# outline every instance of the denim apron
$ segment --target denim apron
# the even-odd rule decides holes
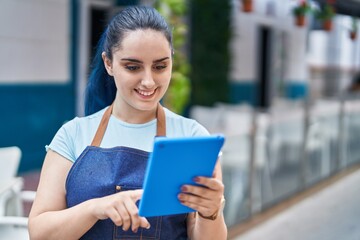
[[[112,104],[105,112],[103,116],[91,145],[86,148],[72,166],[67,177],[66,184],[66,200],[68,208],[90,199],[102,197],[122,191],[141,189],[143,183],[145,170],[149,156],[149,152],[122,146],[110,148],[99,148],[112,112]],[[124,239],[147,239],[156,240],[187,239],[187,231],[186,224],[187,214],[172,215],[147,218],[151,226],[150,229],[139,228],[137,233],[133,233],[131,228],[127,231],[123,231],[121,226],[117,227],[110,219],[102,220],[97,221],[95,225],[84,234],[81,239],[97,240]],[[166,136],[166,126],[164,110],[159,103],[157,111],[157,136]]]

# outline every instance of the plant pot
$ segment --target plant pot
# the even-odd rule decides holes
[[[332,19],[325,19],[327,20],[323,20],[323,29],[326,31],[331,31],[333,27],[333,24]]]
[[[295,18],[295,23],[296,25],[301,27],[304,26],[305,26],[306,20],[305,15],[297,15]]]
[[[349,34],[349,36],[351,40],[355,40],[357,37],[357,32],[355,31],[350,31]]]
[[[244,0],[242,1],[243,5],[242,3],[242,8],[243,12],[252,12],[253,10],[253,1],[251,0]]]

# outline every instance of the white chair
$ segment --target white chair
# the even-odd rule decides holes
[[[36,193],[32,191],[23,191],[23,178],[17,176],[18,169],[22,154],[20,148],[15,146],[11,147],[6,147],[0,148],[0,240],[28,240],[29,238],[27,225],[28,221],[28,218],[23,216],[23,201],[33,201]]]
[[[217,133],[222,132],[223,128],[222,117],[223,113],[221,109],[217,108],[204,106],[196,105],[190,109],[190,117],[195,120],[199,122],[201,124],[211,133]]]
[[[27,225],[28,227],[28,219],[25,217],[20,217],[2,216],[4,217],[0,217],[0,239],[5,240],[29,240],[28,230]]]
[[[344,148],[343,156],[346,164],[351,164],[359,161],[360,157],[360,151],[358,146],[358,142],[360,138],[360,102],[359,98],[354,100],[349,100],[345,102],[344,109],[345,116],[344,117],[345,124],[344,141]]]
[[[246,105],[219,105],[218,103],[217,108],[221,108],[223,113],[222,118],[223,128],[223,132],[226,137],[225,143],[223,147],[223,158],[222,165],[228,176],[226,184],[228,194],[227,207],[225,210],[225,219],[230,225],[237,222],[242,214],[240,212],[249,197],[249,181],[252,137],[254,137],[255,158],[254,161],[255,173],[251,196],[252,203],[252,207],[251,211],[258,211],[262,205],[262,200],[265,194],[271,195],[272,191],[271,186],[267,163],[267,155],[266,151],[267,141],[268,115],[260,112],[255,115],[256,110]],[[253,118],[256,117],[255,122],[257,128],[256,135],[254,131]],[[261,180],[266,183],[266,189],[264,192]]]
[[[13,147],[4,147],[0,148],[0,181],[3,181],[8,180],[14,178],[17,174],[18,169],[21,157],[21,149],[15,146],[11,146]]]
[[[19,216],[22,215],[22,204],[20,199],[21,191],[23,187],[23,178],[17,177],[17,173],[21,157],[21,151],[18,147],[14,146],[12,147],[6,147],[0,148],[0,216],[11,215]]]
[[[23,202],[32,202],[35,197],[35,191],[23,191],[23,178],[17,176],[17,173],[21,157],[21,151],[19,147],[14,146],[12,147],[6,147],[0,148],[0,216],[23,216]]]
[[[272,173],[276,171],[284,164],[283,160],[289,163],[296,164],[299,160],[299,153],[303,142],[304,122],[304,111],[302,108],[292,107],[292,109],[289,105],[289,108],[281,107],[283,108],[272,108],[270,112],[269,135],[269,164]],[[281,150],[285,148],[288,150],[281,155]]]
[[[322,99],[318,100],[310,110],[310,116],[311,122],[317,124],[318,131],[318,136],[321,140],[321,153],[323,157],[321,159],[321,177],[323,178],[331,174],[332,171],[331,166],[336,161],[338,156],[337,153],[340,150],[339,145],[339,130],[340,108],[341,106],[339,100],[328,100]]]

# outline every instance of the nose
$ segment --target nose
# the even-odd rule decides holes
[[[154,87],[155,85],[155,83],[153,75],[151,71],[145,71],[145,73],[141,81],[141,85],[145,87],[146,88],[150,89]]]

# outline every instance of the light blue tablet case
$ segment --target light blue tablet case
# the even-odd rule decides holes
[[[171,138],[159,137],[155,139],[153,151],[150,155],[149,161],[146,169],[143,187],[144,191],[139,206],[139,215],[145,217],[158,216],[194,212],[194,210],[181,204],[177,196],[181,191],[181,185],[188,184],[198,185],[192,179],[197,176],[204,176],[211,177],[213,173],[214,169],[219,153],[224,142],[224,137],[220,135],[213,136],[178,138]]]

